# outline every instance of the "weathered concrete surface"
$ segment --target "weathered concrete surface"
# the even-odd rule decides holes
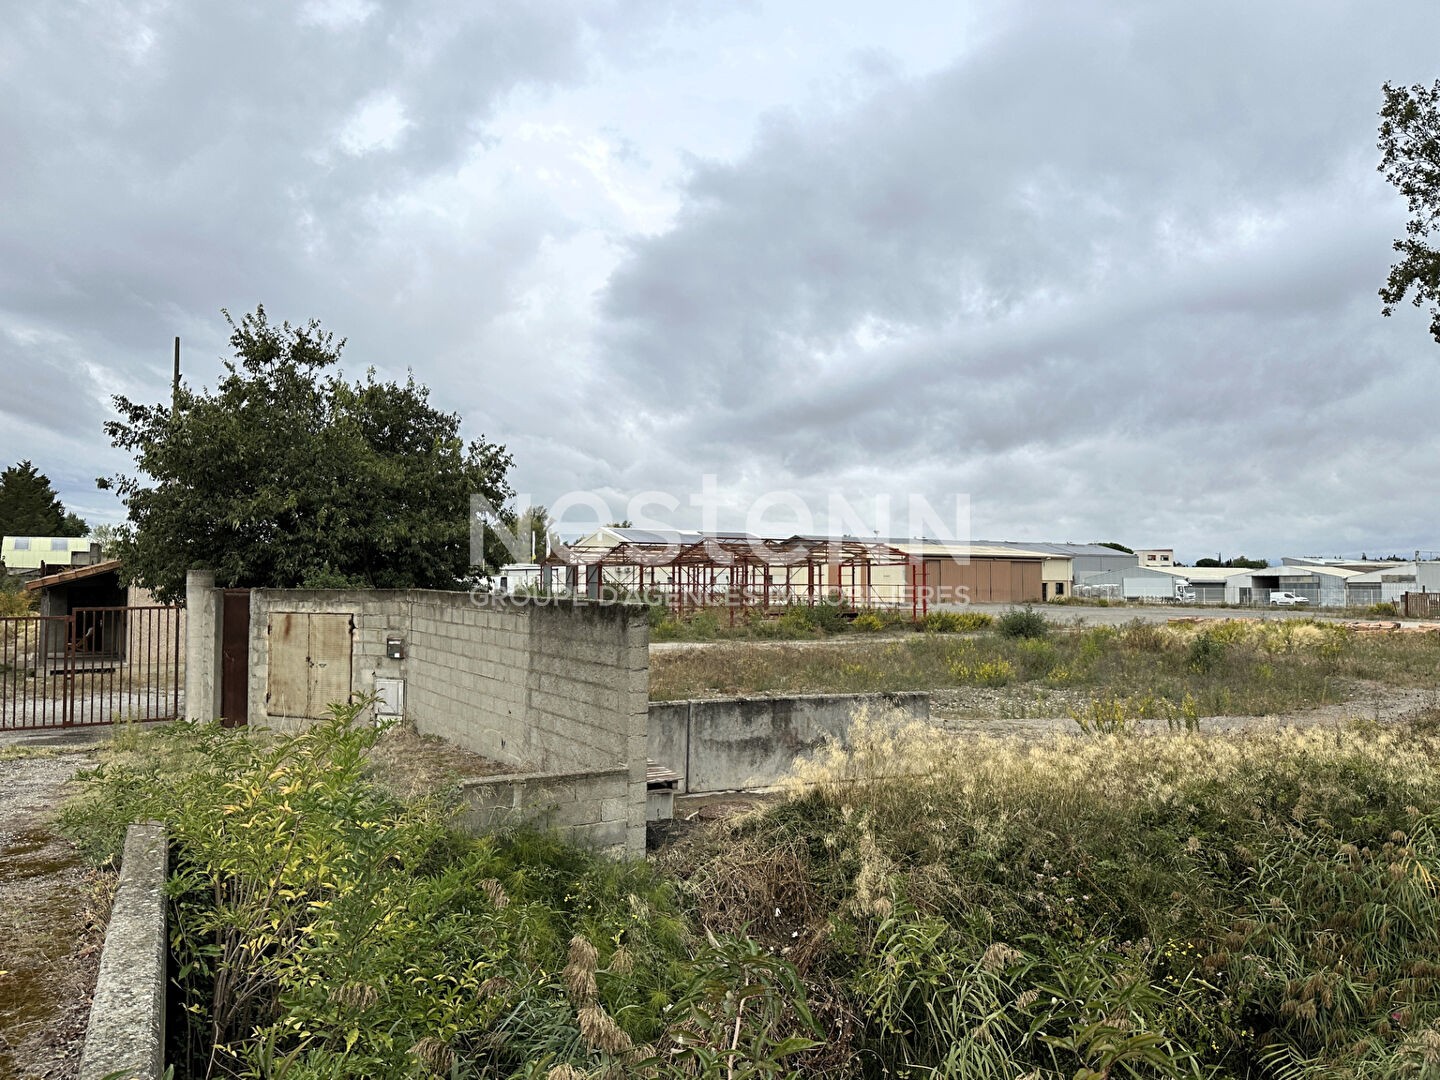
[[[307,725],[312,720],[271,713],[271,665],[296,660],[292,645],[289,661],[267,633],[271,615],[348,616],[349,638],[336,641],[335,663],[348,663],[350,694],[368,694],[381,679],[403,683],[405,717],[421,735],[434,735],[518,772],[568,776],[626,768],[625,850],[643,854],[646,816],[646,734],[648,691],[648,616],[641,606],[418,590],[256,590],[250,594],[249,723],[285,728]],[[581,823],[596,835],[607,834],[613,819],[608,815]],[[309,672],[320,666],[302,649],[294,666]],[[197,619],[190,626],[203,652],[204,623]],[[391,638],[400,642],[399,656],[387,655]]]
[[[189,570],[186,579],[186,607],[184,697],[186,718],[193,720],[211,720],[219,715],[220,674],[219,669],[220,644],[219,599],[213,572],[202,570]]]
[[[856,695],[799,695],[783,697],[706,699],[651,704],[649,716],[648,747],[649,758],[682,774],[680,792],[693,794],[761,788],[779,783],[790,771],[796,758],[815,751],[828,740],[837,740],[844,746],[855,713],[864,705],[875,711],[897,712],[904,720],[929,720],[929,695],[923,691]]]
[[[80,1080],[96,1080],[118,1074],[130,1080],[150,1080],[161,1077],[163,1069],[167,945],[164,885],[167,877],[167,845],[163,826],[153,822],[131,825],[127,832],[120,877],[107,933],[80,1070]]]
[[[504,774],[461,781],[460,794],[466,808],[460,816],[460,827],[477,834],[508,826],[527,825],[556,831],[569,842],[615,856],[641,857],[644,853],[644,822],[638,830],[634,829],[631,771],[627,764],[607,769],[567,772]]]

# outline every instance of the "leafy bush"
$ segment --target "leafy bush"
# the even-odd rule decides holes
[[[1043,615],[1027,605],[1025,608],[1008,610],[998,619],[997,628],[1001,636],[1008,638],[1043,638],[1050,632],[1050,625]]]
[[[936,611],[925,614],[919,622],[919,628],[923,631],[933,633],[952,633],[973,632],[988,628],[994,624],[994,617],[987,613],[968,611]]]
[[[1366,607],[1366,614],[1375,617],[1396,617],[1400,614],[1398,605],[1394,602],[1377,602]]]
[[[1224,658],[1226,651],[1226,644],[1220,637],[1208,632],[1202,632],[1191,640],[1188,650],[1187,661],[1191,669],[1199,673],[1207,673],[1213,670]]]
[[[0,618],[27,616],[33,612],[33,595],[22,588],[18,579],[11,577],[4,569],[0,567]]]
[[[882,618],[873,612],[866,611],[858,615],[852,624],[856,630],[866,632],[877,632],[884,629],[886,625]]]
[[[1007,660],[1002,659],[982,661],[976,664],[962,659],[953,662],[950,667],[950,675],[957,683],[993,687],[1002,687],[1014,680],[1016,673],[1014,666]]]
[[[584,854],[549,837],[522,833],[471,839],[449,829],[439,804],[397,802],[365,780],[365,758],[378,729],[355,722],[359,706],[348,706],[309,732],[269,739],[208,725],[178,725],[89,773],[86,793],[64,812],[63,823],[94,856],[113,855],[128,820],[163,816],[175,846],[171,939],[180,1006],[186,1019],[170,1055],[181,1075],[401,1078],[420,1075],[543,1076],[549,1070],[672,1071],[709,1077],[774,1076],[814,1031],[794,969],[742,936],[691,934],[670,887],[642,863],[615,863]]]
[[[781,618],[782,623],[786,623],[821,634],[844,633],[849,624],[844,614],[844,609],[837,603],[824,602],[811,605],[803,604],[794,604],[789,606]]]

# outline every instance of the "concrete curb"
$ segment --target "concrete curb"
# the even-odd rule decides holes
[[[119,881],[105,941],[79,1072],[80,1080],[97,1080],[118,1075],[128,1080],[159,1080],[164,1070],[165,1014],[168,951],[164,886],[168,875],[168,851],[164,826],[156,821],[130,825],[127,831]]]

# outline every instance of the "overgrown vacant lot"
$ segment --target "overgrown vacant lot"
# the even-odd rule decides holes
[[[829,1054],[869,1075],[976,1077],[1432,1077],[1440,1073],[1440,938],[1437,743],[1403,729],[1208,736],[1066,738],[1027,748],[992,740],[962,743],[919,725],[898,730],[883,722],[859,726],[851,753],[836,752],[801,773],[807,784],[785,802],[734,822],[710,826],[667,855],[664,865],[683,880],[700,923],[718,929],[748,928],[794,961],[809,985],[812,1008],[832,1026]]]
[[[525,1077],[578,1080],[592,1064],[614,1075],[768,1076],[816,1035],[794,970],[743,935],[707,935],[689,923],[672,886],[643,863],[613,864],[533,833],[470,838],[451,829],[444,792],[402,799],[380,733],[347,706],[331,721],[299,735],[267,735],[186,723],[127,739],[88,776],[88,790],[65,811],[63,824],[97,862],[115,857],[127,821],[153,817],[167,821],[176,855],[170,887],[174,990],[184,1022],[171,1026],[169,1054],[178,1076],[326,1078]],[[424,777],[411,767],[400,773],[400,787],[418,788]],[[442,785],[451,771],[442,765],[429,774]]]
[[[1100,724],[1127,715],[1179,720],[1210,715],[1257,715],[1287,713],[1345,700],[1363,680],[1401,687],[1440,686],[1440,634],[1359,635],[1339,625],[1300,619],[1170,624],[1133,623],[1125,627],[1061,628],[1019,611],[1009,634],[1005,617],[994,628],[967,635],[926,633],[893,642],[791,645],[738,642],[656,652],[651,659],[651,698],[658,700],[754,693],[887,691],[963,687],[1005,687],[1064,692],[1087,701],[1081,712]]]
[[[367,779],[376,732],[343,716],[306,734],[268,739],[183,724],[106,761],[65,821],[97,857],[112,851],[125,821],[154,813],[168,817],[178,850],[172,896],[176,970],[189,1021],[175,1032],[177,1074],[301,1078],[500,1077],[912,1078],[1090,1080],[1112,1077],[1356,1080],[1435,1076],[1440,1066],[1440,769],[1440,742],[1401,726],[1240,735],[1073,736],[1033,745],[956,738],[884,717],[861,717],[847,750],[802,767],[792,795],[747,816],[693,828],[651,865],[604,863],[533,834],[467,838],[448,829],[443,799],[399,800]]]

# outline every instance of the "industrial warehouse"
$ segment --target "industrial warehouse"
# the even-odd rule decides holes
[[[1285,557],[1278,567],[1177,566],[1170,549],[1123,550],[1103,544],[979,540],[961,543],[928,539],[833,537],[811,535],[765,538],[745,533],[650,530],[609,525],[567,545],[557,545],[539,562],[510,564],[502,569],[496,584],[505,592],[542,591],[599,597],[607,591],[657,598],[679,613],[710,607],[761,613],[793,604],[836,602],[848,607],[909,609],[916,618],[933,609],[976,603],[1025,604],[1074,599],[1263,606],[1282,594],[1293,604],[1337,608],[1396,602],[1408,593],[1440,592],[1440,562],[1415,560],[1410,562]]]
[[[909,608],[917,616],[937,607],[975,603],[1033,603],[1070,596],[1079,577],[1136,564],[1136,556],[1103,545],[974,541],[961,543],[922,539],[871,539],[797,535],[784,538],[764,538],[743,533],[710,533],[604,527],[570,545],[558,546],[541,562],[512,564],[501,571],[500,588],[510,592],[533,588],[599,596],[605,588],[660,597],[679,612],[710,606],[760,610],[832,599],[853,607]]]

